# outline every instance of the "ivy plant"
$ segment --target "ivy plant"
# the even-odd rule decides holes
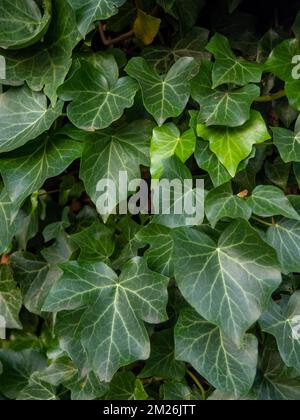
[[[239,0],[0,0],[0,400],[300,400],[300,11],[295,1],[268,2]],[[191,182],[183,194],[175,195],[163,214],[144,207],[142,195],[136,201],[138,211],[132,211],[134,195],[139,189],[138,180],[149,188],[145,204],[155,201],[165,204],[155,189],[160,180]],[[189,212],[175,212],[179,199],[200,199],[203,205],[203,220],[190,218]],[[198,180],[204,180],[204,191],[198,196]],[[112,182],[117,186],[114,197],[109,187]],[[104,199],[100,183],[106,179]],[[110,203],[104,211],[103,201]]]

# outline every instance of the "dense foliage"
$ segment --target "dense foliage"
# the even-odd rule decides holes
[[[0,0],[0,259],[0,334],[7,333],[0,342],[0,399],[83,399],[192,400],[211,399],[300,400],[300,114],[300,5],[293,1],[272,2],[229,0]],[[122,215],[97,213],[98,181],[106,178],[117,181],[120,171],[127,171],[129,181],[141,177],[149,183],[160,178],[205,180],[205,222],[190,227],[186,215]],[[129,196],[119,190],[119,203]]]

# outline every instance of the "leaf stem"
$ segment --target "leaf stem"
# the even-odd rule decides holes
[[[272,94],[268,95],[264,95],[259,97],[254,101],[256,102],[271,102],[282,98],[286,96],[286,94],[284,90],[280,90],[279,92]]]
[[[201,393],[202,399],[205,400],[206,400],[206,394],[204,389],[202,385],[195,375],[188,369],[187,368],[187,373],[197,386],[199,389]]]
[[[99,27],[99,31],[101,39],[103,44],[108,47],[126,40],[132,38],[134,35],[134,31],[132,30],[117,37],[113,39],[108,39],[105,34],[105,25],[101,22],[100,21]]]
[[[266,226],[271,227],[273,226],[273,224],[265,221],[265,220],[259,218],[254,216],[252,216],[252,219]]]

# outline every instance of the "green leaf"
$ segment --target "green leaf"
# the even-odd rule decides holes
[[[40,91],[43,89],[53,105],[57,102],[57,89],[63,83],[72,63],[72,51],[77,43],[77,32],[74,12],[67,1],[52,0],[53,14],[51,24],[43,42],[37,44],[33,47],[22,51],[0,51],[6,57],[6,79],[18,82],[26,81],[31,89],[35,91]]]
[[[80,307],[86,307],[76,331],[76,335],[83,345],[87,353],[89,365],[97,374],[101,380],[109,382],[118,369],[137,360],[146,360],[150,354],[150,343],[143,321],[150,323],[159,323],[166,320],[167,289],[168,279],[149,270],[144,260],[140,258],[135,258],[127,263],[123,269],[120,279],[104,262],[92,265],[71,262],[60,265],[65,273],[54,286],[49,295],[44,306],[44,310],[53,312],[76,309]]]
[[[13,276],[13,273],[10,267],[5,265],[0,265],[0,311],[1,317],[3,317],[5,321],[5,327],[12,329],[22,329],[22,324],[20,323],[19,316],[22,306],[22,299],[20,289],[18,288]]]
[[[267,240],[270,245],[276,250],[279,262],[284,273],[300,272],[300,223],[295,220],[282,219],[276,222],[276,224],[268,229],[267,236]]]
[[[287,164],[283,162],[279,155],[273,162],[271,162],[267,160],[265,163],[265,169],[266,175],[269,181],[278,186],[282,189],[286,189],[287,187],[289,177],[291,169],[291,164]]]
[[[185,163],[195,150],[196,138],[192,129],[185,132],[181,135],[180,131],[173,122],[162,126],[154,128],[150,151],[151,157],[151,171],[152,179],[159,179],[164,171],[164,161],[175,155],[184,163]]]
[[[0,194],[0,254],[5,253],[8,249],[10,245],[12,239],[15,233],[16,226],[15,225],[15,220],[18,214],[19,209],[15,204],[11,202],[5,189],[3,189]]]
[[[111,128],[93,135],[87,133],[87,138],[90,137],[91,141],[87,142],[83,152],[81,163],[80,176],[84,183],[86,189],[93,202],[97,204],[97,200],[103,195],[103,192],[97,190],[97,185],[100,180],[108,179],[114,181],[117,188],[117,193],[116,202],[114,202],[109,212],[113,212],[117,204],[127,199],[127,192],[119,184],[119,173],[127,171],[128,182],[141,178],[140,169],[140,165],[150,166],[149,146],[153,127],[152,123],[146,120],[140,120],[115,130]],[[110,215],[105,213],[101,215],[106,219]]]
[[[259,318],[268,305],[271,296],[281,282],[281,276],[274,251],[265,243],[246,221],[239,220],[231,224],[222,234],[217,245],[208,235],[195,230],[184,228],[175,230],[173,234],[175,254],[174,252],[175,277],[181,292],[187,301],[196,309],[199,314],[212,323],[218,325],[224,334],[234,342],[240,344],[244,334]]]
[[[21,49],[29,46],[40,40],[47,30],[51,17],[51,0],[43,0],[43,14],[34,0],[2,0],[0,4],[0,47],[2,48]]]
[[[190,81],[195,64],[194,58],[181,58],[174,64],[166,75],[161,76],[149,65],[145,59],[140,57],[131,59],[127,65],[125,70],[130,76],[138,81],[142,92],[144,105],[146,109],[155,119],[159,126],[163,125],[166,120],[171,117],[178,117],[183,111],[188,102],[190,95]]]
[[[79,32],[84,36],[88,33],[91,28],[93,23],[98,20],[105,20],[118,13],[118,8],[124,4],[126,0],[68,0],[68,1],[76,13]]]
[[[268,310],[263,314],[260,320],[260,324],[263,331],[274,336],[276,339],[281,356],[286,365],[300,371],[300,292],[298,291],[293,294],[288,303],[284,301],[279,305],[272,301],[269,306]]]
[[[287,368],[282,361],[276,347],[276,343],[271,340],[267,339],[264,350],[262,355],[262,359],[259,364],[259,373],[255,385],[254,390],[257,395],[258,400],[272,401],[281,400],[299,400],[300,394],[300,379],[299,372],[292,368]]]
[[[118,65],[113,55],[98,54],[87,60],[80,60],[80,66],[60,88],[59,93],[60,98],[66,101],[72,101],[67,110],[68,117],[73,124],[79,128],[89,131],[93,131],[109,127],[113,122],[121,118],[126,108],[131,108],[134,103],[134,98],[138,89],[137,83],[132,79],[128,77],[118,78]]]
[[[242,396],[247,394],[252,386],[255,378],[256,372],[258,349],[257,339],[252,335],[246,335],[240,345],[241,346],[237,346],[222,333],[219,328],[202,318],[192,309],[189,308],[182,311],[175,329],[175,337],[176,359],[188,362],[215,387],[220,389],[225,392],[232,393],[236,396]]]
[[[212,86],[212,74],[213,64],[208,61],[204,61],[201,66],[200,71],[196,77],[192,82],[192,97],[201,107],[199,117],[199,121],[206,124],[207,126],[218,125],[232,127],[241,126],[249,120],[250,116],[250,108],[252,103],[260,94],[260,90],[256,85],[250,84],[239,89],[231,90],[215,90]]]
[[[172,329],[166,330],[153,334],[151,341],[151,355],[142,371],[139,375],[139,378],[144,378],[157,377],[176,381],[184,378],[186,370],[185,364],[179,361],[175,360],[174,337],[174,332]]]
[[[201,399],[199,398],[195,398],[194,394],[193,394],[191,389],[186,383],[182,382],[171,382],[167,383],[164,383],[161,387],[160,391],[163,397],[163,400],[170,401],[188,401],[192,400],[193,401]]]
[[[39,376],[39,372],[35,372],[30,378],[28,385],[22,390],[18,396],[17,400],[39,400],[43,401],[48,400],[58,400],[56,393],[56,389],[52,385],[42,381]]]
[[[71,399],[74,400],[84,400],[82,401],[99,399],[105,395],[108,389],[108,386],[99,380],[95,373],[91,371],[86,374],[84,369],[82,372],[79,372],[76,378],[69,381],[64,384],[71,392]]]
[[[97,377],[94,372],[90,371],[88,372],[84,369],[78,371],[71,360],[66,355],[62,355],[52,362],[50,366],[42,372],[39,375],[40,380],[56,387],[62,385],[71,391],[71,400],[92,400],[101,398],[108,392],[108,386],[100,381]]]
[[[48,107],[46,95],[40,93],[36,93],[25,87],[20,88],[12,88],[4,93],[0,94],[0,153],[8,152],[16,149],[29,141],[34,139],[50,128],[54,121],[60,116],[63,106],[63,102],[58,102],[54,108]],[[17,119],[18,124],[15,123]]]
[[[298,39],[289,39],[284,41],[274,48],[271,53],[265,65],[266,70],[275,74],[277,77],[286,82],[285,87],[285,91],[289,100],[290,105],[296,109],[300,110],[300,103],[299,86],[300,84],[297,71],[298,65],[297,67],[298,61],[294,62],[294,57],[298,57],[300,53],[300,48]]]
[[[81,156],[83,145],[64,136],[57,134],[57,135],[38,138],[14,152],[0,156],[0,172],[10,198],[13,202],[22,203],[26,197],[39,190],[47,179],[54,177],[62,173],[73,161]]]
[[[300,217],[296,210],[293,207],[288,199],[285,195],[282,190],[273,186],[261,185],[256,187],[251,196],[247,201],[252,210],[255,215],[266,218],[280,215],[291,219],[300,220]]]
[[[81,371],[87,372],[92,371],[89,364],[86,351],[83,346],[81,342],[79,330],[78,328],[85,313],[86,308],[80,308],[73,311],[65,311],[56,313],[55,331],[55,335],[59,340],[59,345],[62,350],[71,358],[74,363],[75,367]]]
[[[80,255],[78,259],[79,262],[90,263],[95,263],[101,261],[109,263],[109,258],[113,253],[115,249],[114,234],[113,230],[98,222],[95,222],[88,228],[70,237],[81,250]]]
[[[205,199],[205,210],[206,216],[214,229],[218,221],[224,218],[238,219],[238,218],[242,219],[249,220],[252,214],[251,209],[246,200],[242,198],[237,195],[233,195],[232,189],[229,183],[211,191],[207,195]]]
[[[52,241],[54,243],[48,247],[43,249],[41,253],[45,260],[50,264],[58,264],[69,260],[72,255],[77,249],[70,237],[65,231],[66,228],[69,227],[69,223],[63,220],[63,221],[51,224],[46,227],[43,232],[44,239],[46,243]]]
[[[300,131],[294,133],[290,130],[283,128],[274,127],[272,130],[273,132],[273,140],[275,145],[279,151],[281,157],[285,163],[293,162],[300,162]]]
[[[262,66],[256,63],[237,58],[232,51],[228,39],[222,35],[216,34],[210,41],[206,48],[215,56],[216,61],[213,67],[212,78],[214,88],[227,83],[243,86],[251,82],[258,83],[261,81],[262,71]]]
[[[174,272],[173,259],[173,242],[172,238],[170,234],[171,230],[167,227],[151,223],[139,231],[137,233],[135,237],[140,243],[140,248],[143,243],[149,244],[150,248],[144,253],[144,257],[147,259],[147,263],[150,269],[168,277],[172,277]]]
[[[196,59],[196,61],[200,63],[204,59],[208,59],[211,55],[205,51],[205,47],[208,41],[209,31],[206,29],[198,27],[194,27],[185,37],[177,40],[171,48],[166,46],[152,46],[144,49],[142,55],[153,68],[159,73],[167,73],[171,66],[179,59],[183,57],[192,57]]]
[[[213,183],[214,187],[218,187],[230,181],[232,177],[226,169],[220,162],[215,154],[210,150],[209,146],[209,142],[197,139],[195,153],[195,158],[199,167],[204,170],[208,172],[211,179]]]
[[[125,217],[120,220],[117,227],[120,233],[117,237],[116,242],[116,258],[113,263],[113,268],[118,269],[123,266],[126,262],[135,257],[138,256],[138,251],[142,245],[138,239],[137,234],[142,227],[129,217]],[[149,267],[154,271],[153,268]]]
[[[164,161],[164,170],[162,178],[162,182],[157,181],[153,183],[152,198],[152,204],[154,215],[152,223],[165,226],[171,228],[175,228],[185,226],[193,226],[200,225],[204,219],[204,186],[202,180],[197,180],[195,187],[190,170],[176,156]]]
[[[52,361],[50,365],[44,370],[40,373],[39,378],[44,382],[46,382],[54,386],[58,386],[67,382],[72,381],[78,372],[71,360],[67,356],[63,355],[59,355],[56,359]]]
[[[300,50],[298,41],[295,39],[289,39],[284,41],[274,48],[271,53],[265,65],[266,70],[273,73],[283,81],[293,81],[293,70],[295,66],[292,61],[293,57],[299,54]]]
[[[110,389],[106,397],[107,400],[117,400],[121,401],[130,400],[147,400],[148,396],[143,386],[142,382],[138,379],[136,379],[135,375],[131,372],[126,372],[122,373],[117,373],[112,380],[110,384]]]
[[[45,300],[54,283],[61,275],[61,271],[59,268],[50,265],[45,261],[32,254],[28,253],[16,252],[11,257],[11,262],[16,280],[20,285],[23,297],[23,303],[27,310],[35,314],[40,315]]]
[[[256,111],[251,111],[250,116],[250,120],[242,126],[234,128],[224,127],[207,127],[203,124],[197,124],[197,135],[210,142],[210,149],[218,158],[228,171],[233,178],[237,171],[239,164],[250,155],[254,144],[262,143],[271,138],[270,137],[266,125],[260,113]]]
[[[34,372],[43,370],[46,366],[46,359],[37,351],[29,349],[17,352],[7,349],[0,349],[0,359],[3,369],[2,374],[0,373],[0,392],[11,399],[16,399],[20,391],[28,384],[30,377]]]

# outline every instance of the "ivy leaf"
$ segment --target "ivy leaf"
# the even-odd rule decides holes
[[[83,371],[78,373],[77,377],[69,381],[64,384],[71,392],[71,399],[78,401],[87,401],[92,400],[99,399],[105,395],[108,389],[107,385],[100,381],[99,379],[93,371],[86,373],[84,369]]]
[[[253,213],[258,216],[266,218],[280,215],[291,219],[300,220],[300,216],[293,207],[288,199],[285,195],[282,190],[273,186],[261,185],[256,187],[251,196],[247,201],[248,205],[252,208]]]
[[[121,401],[132,400],[147,400],[148,396],[143,386],[142,382],[138,379],[136,379],[135,375],[131,372],[125,372],[123,373],[117,373],[110,383],[110,389],[106,397],[107,400],[117,400]]]
[[[133,30],[136,38],[142,41],[144,45],[148,45],[152,44],[157,35],[158,35],[161,23],[161,19],[158,18],[146,13],[142,10],[138,9],[137,17],[134,23]]]
[[[267,241],[276,251],[282,269],[284,273],[300,272],[300,223],[295,220],[282,219],[276,222],[276,224],[268,229],[267,236]]]
[[[184,382],[178,382],[172,381],[174,382],[165,383],[161,386],[160,391],[161,395],[163,396],[163,400],[170,401],[191,401],[200,400],[201,398],[195,396],[190,387]]]
[[[145,243],[150,245],[150,248],[144,253],[144,257],[147,259],[147,263],[150,269],[168,277],[172,277],[174,272],[173,261],[173,242],[172,238],[170,234],[171,230],[167,227],[151,223],[142,229],[137,233],[135,237],[141,244]]]
[[[295,39],[289,39],[284,41],[275,47],[272,51],[265,65],[266,70],[271,72],[284,81],[293,81],[293,69],[295,65],[293,62],[293,57],[299,54],[300,50],[298,41]]]
[[[113,253],[115,249],[114,234],[113,230],[98,222],[94,222],[91,226],[76,234],[70,237],[81,250],[80,255],[78,259],[79,262],[91,263],[95,263],[101,261],[108,263],[109,262],[109,258]]]
[[[34,0],[13,1],[7,0],[2,0],[0,6],[0,47],[2,48],[19,49],[27,47],[40,40],[47,30],[51,17],[51,0],[43,0],[43,14]]]
[[[208,173],[215,188],[225,184],[231,181],[232,177],[227,170],[221,163],[218,159],[216,155],[211,151],[209,146],[209,142],[197,138],[195,151],[194,155],[197,163],[200,168],[204,170]],[[238,168],[238,172],[244,171],[248,166],[249,161],[255,156],[256,152],[257,151],[253,150],[251,155],[245,160],[241,162]],[[190,111],[191,118],[190,125],[196,132],[198,120],[198,111]]]
[[[284,128],[274,127],[272,130],[274,135],[273,140],[275,145],[279,151],[281,157],[284,162],[287,163],[294,161],[295,162],[300,162],[300,132],[294,133],[290,130]]]
[[[269,306],[268,310],[263,314],[260,320],[260,324],[263,331],[274,336],[276,339],[281,356],[286,365],[300,371],[300,292],[298,291],[293,294],[288,303],[284,302],[279,305],[272,301]]]
[[[171,228],[175,228],[185,226],[193,226],[200,225],[204,219],[204,186],[201,180],[194,189],[193,179],[190,171],[176,156],[164,161],[163,183],[154,182],[152,193],[153,208],[154,216],[151,223],[165,226]],[[191,183],[187,184],[188,180]]]
[[[60,88],[59,93],[60,98],[66,101],[72,101],[67,110],[68,117],[73,124],[79,128],[89,131],[93,131],[109,127],[113,122],[121,118],[125,109],[133,106],[134,102],[134,98],[138,89],[137,83],[133,79],[126,77],[118,78],[118,66],[114,56],[97,54],[93,59],[80,61],[80,66]],[[82,107],[83,102],[86,105]]]
[[[41,372],[39,376],[41,381],[48,383],[56,387],[62,385],[71,391],[71,400],[92,400],[101,398],[108,392],[108,386],[100,381],[97,377],[94,372],[83,369],[79,371],[76,369],[72,361],[66,356],[62,355],[52,362],[48,368]]]
[[[9,154],[1,155],[0,160],[0,172],[10,198],[13,202],[21,203],[30,195],[41,188],[46,180],[62,173],[73,161],[81,156],[83,145],[64,136],[58,134],[53,136],[45,136],[37,139]]]
[[[119,186],[119,173],[122,171],[127,172],[128,182],[136,179],[140,179],[140,165],[150,166],[149,148],[152,130],[153,126],[151,122],[139,120],[116,130],[111,128],[107,130],[92,135],[91,140],[87,142],[82,155],[80,176],[91,199],[96,203],[102,192],[96,190],[99,181],[107,179],[112,180],[117,187],[117,202],[113,204],[111,211],[113,211],[115,205],[127,199],[127,192]],[[110,214],[102,214],[105,220]]]
[[[21,390],[28,384],[31,375],[35,372],[45,369],[47,364],[45,357],[41,355],[41,353],[35,350],[29,349],[16,352],[9,349],[0,349],[0,361],[2,365],[2,372],[0,372],[0,392],[11,399],[16,399]]]
[[[295,68],[297,71],[297,66],[295,65],[299,62],[294,63],[294,57],[299,57],[300,51],[299,41],[296,39],[289,39],[284,41],[274,48],[271,53],[265,65],[266,70],[275,74],[277,77],[286,82],[285,87],[285,92],[289,100],[290,105],[295,108],[299,110],[300,108],[299,81],[296,73],[295,76]]]
[[[205,199],[205,211],[207,218],[214,229],[218,221],[224,218],[239,219],[237,218],[248,220],[250,219],[252,213],[251,208],[245,200],[237,195],[233,195],[232,189],[230,184],[227,184],[216,189],[210,191],[207,195]]]
[[[52,386],[52,385],[42,381],[39,377],[39,372],[35,372],[30,378],[28,385],[22,390],[18,396],[17,400],[54,400],[58,400],[56,393],[56,388]]]
[[[210,322],[219,326],[226,337],[230,338],[235,343],[239,345],[245,332],[257,321],[267,306],[271,296],[281,282],[281,275],[277,265],[277,260],[274,252],[259,236],[246,221],[239,220],[232,223],[222,234],[218,244],[205,234],[195,230],[185,228],[175,230],[173,234],[175,252],[174,253],[175,275],[180,291],[188,302],[196,309],[198,313]]]
[[[0,194],[0,255],[6,252],[15,233],[16,227],[14,223],[18,214],[19,208],[15,204],[11,202],[5,189],[4,188]]]
[[[216,61],[213,67],[212,78],[214,88],[227,83],[243,86],[251,82],[258,83],[261,81],[262,71],[262,66],[256,63],[237,58],[232,51],[228,40],[224,35],[216,34],[210,41],[206,48],[214,55]]]
[[[286,189],[291,170],[291,164],[287,164],[283,162],[279,155],[273,162],[267,161],[265,163],[265,169],[266,175],[269,181],[274,184],[278,186],[282,189]]]
[[[63,219],[61,222],[57,222],[49,225],[44,229],[43,234],[44,239],[46,243],[54,240],[54,243],[48,247],[44,248],[41,252],[42,255],[47,262],[52,265],[55,265],[69,260],[72,255],[76,250],[76,247],[65,230],[71,224]]]
[[[260,90],[256,85],[250,84],[239,89],[231,90],[215,90],[212,86],[212,74],[213,64],[208,61],[204,61],[201,66],[200,71],[196,77],[192,81],[192,97],[201,107],[199,117],[199,121],[206,124],[207,126],[218,125],[232,127],[241,126],[249,120],[250,116],[250,108],[252,103],[260,94]]]
[[[293,368],[288,368],[284,365],[276,347],[276,343],[267,338],[261,361],[259,364],[259,368],[260,372],[255,384],[254,390],[257,395],[258,400],[270,401],[279,400],[299,400],[300,394],[300,379],[299,372]]]
[[[209,31],[206,29],[198,27],[194,27],[185,37],[177,40],[171,48],[166,46],[152,46],[144,49],[142,55],[153,68],[159,73],[167,73],[171,66],[179,59],[183,57],[193,57],[199,64],[204,59],[210,59],[210,54],[204,50],[208,41]]]
[[[154,128],[153,133],[150,152],[151,156],[151,171],[152,179],[159,179],[164,171],[164,161],[175,155],[184,163],[185,163],[195,150],[196,138],[193,130],[191,129],[183,133],[182,135],[174,123],[169,123],[159,127]]]
[[[78,328],[85,313],[86,308],[80,308],[73,311],[63,311],[56,314],[55,330],[55,334],[59,341],[59,345],[62,350],[69,356],[78,370],[88,372],[92,371],[89,365],[89,362],[87,358],[87,353],[83,346],[82,342],[81,344],[80,332]]]
[[[63,82],[72,64],[72,51],[77,42],[77,32],[74,12],[67,1],[52,0],[53,12],[51,24],[43,42],[36,44],[35,46],[22,51],[1,51],[1,53],[6,59],[6,79],[18,82],[26,81],[30,88],[35,91],[41,91],[44,87],[44,93],[51,101],[52,105],[56,104],[57,96],[56,91]]]
[[[159,126],[163,125],[166,120],[170,117],[177,117],[181,114],[188,102],[190,95],[190,81],[195,64],[194,59],[189,57],[181,58],[174,64],[166,75],[162,76],[157,73],[142,57],[130,59],[125,69],[127,73],[139,83],[142,92],[144,105],[147,110],[155,119]]]
[[[63,354],[58,356],[46,369],[41,372],[39,376],[42,381],[50,384],[54,386],[59,386],[60,384],[64,384],[72,380],[76,375],[78,371],[77,370],[72,362],[68,357]]]
[[[229,182],[232,178],[232,177],[226,169],[220,162],[215,154],[210,150],[209,146],[209,142],[197,139],[195,153],[195,158],[199,167],[204,170],[208,172],[213,184],[216,188],[224,184]]]
[[[170,329],[153,334],[151,342],[151,355],[142,371],[139,375],[139,378],[144,378],[157,377],[176,381],[184,378],[186,370],[185,363],[175,360],[174,337],[174,331]]]
[[[126,217],[121,219],[117,226],[117,228],[120,232],[116,239],[116,258],[113,262],[113,268],[118,269],[131,259],[138,256],[138,252],[142,245],[138,239],[137,234],[142,227],[129,217]],[[154,271],[153,268],[149,267]]]
[[[149,338],[142,320],[151,323],[159,323],[165,321],[167,317],[165,310],[168,298],[167,291],[168,279],[149,270],[144,260],[140,258],[135,258],[127,263],[123,269],[120,279],[104,262],[92,265],[71,262],[60,265],[65,273],[54,286],[49,295],[44,306],[44,310],[53,312],[76,309],[80,307],[86,308],[75,333],[83,345],[88,356],[89,364],[102,381],[109,382],[119,368],[137,360],[144,360],[148,358],[150,353]]]
[[[257,339],[252,335],[246,335],[243,340],[240,346],[237,346],[222,333],[219,328],[202,318],[192,309],[189,308],[182,311],[175,329],[175,337],[176,359],[188,362],[215,387],[229,393],[233,393],[236,397],[246,395],[252,386],[255,378],[258,353],[258,346]]]
[[[13,276],[13,273],[10,267],[5,265],[0,265],[0,313],[3,318],[4,316],[5,323],[6,328],[15,329],[22,329],[22,324],[20,323],[19,316],[22,306],[22,299],[20,289],[18,288]]]
[[[55,120],[60,116],[63,106],[63,102],[58,102],[54,108],[47,106],[47,99],[45,95],[41,93],[36,93],[31,91],[26,87],[20,88],[12,88],[0,95],[0,153],[7,152],[14,150],[37,137],[45,131],[49,129]],[[20,122],[16,125],[16,119]]]
[[[41,314],[42,307],[48,294],[56,280],[61,276],[61,270],[54,266],[49,265],[46,261],[32,254],[28,253],[16,252],[11,257],[11,262],[16,280],[20,285],[23,297],[23,302],[28,311],[38,315]]]
[[[250,155],[254,144],[262,143],[271,138],[270,137],[266,125],[260,113],[252,110],[250,114],[250,120],[242,126],[234,128],[226,127],[207,127],[203,124],[197,124],[197,135],[210,142],[210,148],[213,153],[215,153],[219,160],[225,167],[233,178],[237,171],[239,164]]]
[[[68,1],[76,13],[79,32],[84,36],[89,32],[93,23],[98,20],[105,20],[116,14],[118,12],[118,8],[124,4],[126,0],[68,0]]]

